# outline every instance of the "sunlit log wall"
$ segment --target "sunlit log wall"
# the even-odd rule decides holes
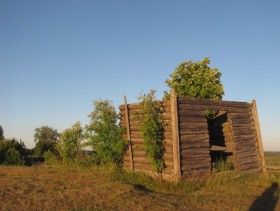
[[[135,170],[142,170],[151,171],[153,170],[147,157],[146,158],[146,153],[144,147],[144,141],[143,136],[140,131],[139,122],[140,117],[142,113],[140,108],[140,104],[127,104],[127,110],[129,122],[129,126],[132,155],[133,161],[133,165]],[[161,115],[164,121],[164,160],[165,166],[163,174],[173,175],[173,167],[174,169],[173,160],[173,152],[171,136],[172,131],[171,130],[171,118],[170,105],[169,101],[160,102],[161,111]],[[121,125],[127,132],[127,127],[125,105],[119,106],[121,117]],[[131,168],[131,160],[129,149],[125,152],[124,161],[124,167]],[[128,136],[125,134],[125,138]]]
[[[162,175],[168,178],[173,178],[188,177],[192,175],[207,175],[211,173],[210,150],[210,140],[207,120],[206,115],[206,110],[217,110],[226,113],[227,117],[227,121],[224,125],[227,134],[225,135],[227,140],[231,139],[230,148],[233,154],[233,159],[235,170],[240,171],[261,172],[266,173],[262,143],[256,105],[255,100],[251,103],[215,100],[178,98],[174,92],[170,101],[163,101],[160,103],[161,107],[161,114],[164,120],[164,142],[165,152],[164,154],[165,168]],[[119,106],[121,118],[121,126],[126,129],[131,136],[124,135],[130,138],[131,147],[125,152],[124,161],[124,166],[129,169],[152,172],[153,171],[143,146],[144,141],[139,129],[139,119],[141,115],[140,104],[125,104]]]

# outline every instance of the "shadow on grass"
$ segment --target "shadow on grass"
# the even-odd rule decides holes
[[[278,188],[278,184],[276,183],[272,183],[272,185],[268,188],[267,188],[263,194],[256,199],[249,209],[249,211],[266,210],[274,211],[278,201],[279,197]]]

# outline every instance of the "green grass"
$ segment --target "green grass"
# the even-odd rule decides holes
[[[103,166],[99,167],[83,168],[75,166],[70,167],[43,165],[41,166],[23,167],[0,166],[0,210],[102,210],[249,210],[250,207],[254,210],[280,210],[279,192],[280,182],[280,178],[271,175],[267,178],[256,174],[246,174],[235,172],[227,172],[218,174],[214,174],[209,177],[202,180],[195,177],[175,183],[157,180],[142,173],[130,173],[125,171],[117,170],[111,166]],[[266,153],[267,164],[279,164],[279,154],[272,153]]]

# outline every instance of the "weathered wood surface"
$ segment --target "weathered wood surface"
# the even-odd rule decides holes
[[[175,92],[173,88],[171,91],[170,97],[171,115],[172,134],[171,137],[173,145],[173,154],[174,174],[177,178],[181,178],[181,174],[180,155],[180,144],[179,135],[178,116],[178,112],[177,97]]]
[[[188,98],[179,98],[178,101],[179,104],[187,104],[196,105],[211,106],[211,105],[219,107],[242,108],[250,108],[250,103],[244,102],[229,101],[219,100],[200,99]]]
[[[162,107],[160,111],[164,121],[164,143],[165,149],[164,158],[166,163],[165,174],[173,174],[178,175],[182,174],[182,177],[193,175],[193,172],[199,172],[202,174],[210,173],[211,164],[210,161],[210,150],[208,124],[206,118],[206,110],[214,110],[225,111],[218,114],[222,115],[227,111],[228,119],[227,127],[230,133],[227,132],[227,138],[235,140],[231,143],[227,143],[226,150],[230,149],[233,152],[237,170],[250,172],[254,171],[258,172],[264,164],[262,156],[262,149],[260,132],[258,119],[254,111],[257,112],[256,107],[252,109],[252,104],[244,102],[181,98],[177,98],[175,94],[172,102],[166,101],[157,103]],[[146,157],[143,145],[144,141],[139,126],[139,120],[142,114],[140,104],[128,104],[128,110],[129,116],[128,121],[125,116],[126,113],[124,104],[120,106],[121,121],[120,125],[125,128],[130,127],[130,131],[133,154],[133,159],[136,159],[135,168],[152,171],[151,165]],[[129,164],[129,156],[125,155],[125,165]],[[213,136],[219,138],[220,134]],[[129,126],[126,125],[129,120]]]
[[[153,171],[151,164],[149,160],[146,155],[146,151],[144,147],[144,141],[142,133],[140,131],[140,119],[143,114],[140,103],[132,104],[125,104],[119,106],[121,119],[120,126],[127,130],[126,137],[129,132],[130,138],[132,151],[132,155],[134,167],[135,170]],[[173,174],[174,165],[173,160],[174,155],[173,154],[172,130],[171,119],[171,107],[169,101],[162,101],[155,104],[161,107],[159,110],[161,115],[163,119],[164,131],[164,135],[163,133],[164,138],[163,142],[164,146],[164,154],[163,156],[164,160],[165,168],[163,172],[165,174]],[[129,168],[129,149],[124,156],[124,166]],[[126,116],[128,112],[128,117]]]
[[[252,113],[255,125],[257,136],[258,150],[261,161],[263,171],[264,175],[268,176],[267,175],[267,171],[265,161],[263,146],[261,133],[259,120],[258,115],[256,102],[254,99],[252,102]]]

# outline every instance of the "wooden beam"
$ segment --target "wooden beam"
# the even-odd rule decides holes
[[[176,93],[174,89],[171,89],[170,97],[171,113],[171,117],[172,133],[171,138],[173,143],[173,147],[174,165],[174,174],[177,178],[181,178],[181,174],[180,157],[180,148],[179,137],[178,118],[178,111],[177,98]]]
[[[130,161],[131,169],[134,170],[134,164],[133,159],[132,146],[130,132],[130,128],[129,117],[128,108],[126,96],[124,96],[125,114],[126,112],[126,122],[127,134],[127,138],[129,142],[129,149]]]
[[[267,175],[267,169],[266,169],[264,153],[262,140],[260,126],[258,115],[257,107],[256,102],[256,100],[252,100],[252,109],[253,117],[255,124],[257,134],[258,146],[259,153],[261,161],[262,167],[263,172],[266,177]]]

